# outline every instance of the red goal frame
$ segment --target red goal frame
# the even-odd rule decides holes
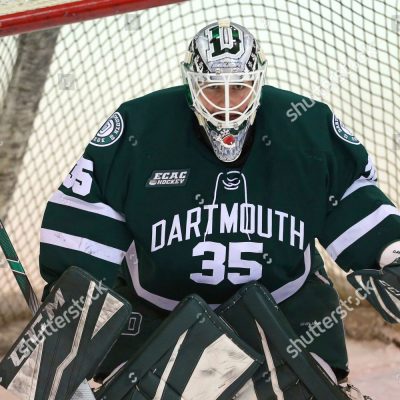
[[[182,2],[182,0],[80,0],[67,3],[54,5],[41,8],[3,15],[0,15],[0,37],[56,27],[62,25],[93,19],[130,12],[173,3]]]

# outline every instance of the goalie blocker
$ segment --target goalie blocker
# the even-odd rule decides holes
[[[370,303],[381,315],[388,323],[400,323],[400,241],[395,241],[384,248],[377,261],[380,269],[366,269],[353,272],[347,276],[348,281],[355,287],[356,291],[363,295]]]
[[[79,268],[70,267],[57,282],[44,302],[0,364],[1,385],[19,398],[26,400],[69,400],[82,381],[93,376],[94,370],[109,350],[118,337],[130,315],[131,307],[127,301]]]

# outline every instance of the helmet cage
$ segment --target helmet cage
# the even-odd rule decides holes
[[[200,115],[207,121],[219,129],[237,129],[244,121],[249,120],[252,122],[260,102],[261,88],[264,76],[264,69],[253,71],[240,74],[236,73],[204,73],[194,72],[186,70],[186,75],[187,81],[191,95],[192,105],[196,112]],[[224,95],[224,105],[219,105],[212,101],[207,94],[207,89],[218,87],[222,87]],[[232,104],[230,99],[232,87],[239,85],[243,87],[248,93],[236,104]],[[247,106],[242,112],[241,109],[247,102]],[[213,110],[211,113],[208,108]]]

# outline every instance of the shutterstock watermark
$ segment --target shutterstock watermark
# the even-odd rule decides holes
[[[394,32],[400,33],[400,14],[395,14],[397,15],[393,15],[391,19],[391,27]]]
[[[393,138],[395,147],[400,148],[400,131],[399,133],[395,133]]]
[[[76,89],[76,79],[74,74],[73,73],[69,73],[65,74],[63,73],[58,75],[58,84],[60,89],[63,90],[72,90]]]
[[[352,312],[354,308],[359,306],[362,300],[366,299],[367,295],[375,290],[369,281],[366,285],[366,294],[361,293],[361,288],[356,289],[356,296],[350,296],[345,300],[340,300],[340,305],[329,314],[319,321],[314,321],[310,323],[306,333],[299,336],[299,338],[294,339],[290,339],[290,345],[286,349],[289,354],[294,358],[295,358],[316,339],[347,317],[348,313]],[[352,303],[354,299],[356,303]]]
[[[141,15],[138,13],[127,13],[129,14],[125,14],[125,29],[129,30],[130,31],[136,31],[140,29],[141,27],[141,19],[140,21]]]
[[[62,329],[74,320],[80,317],[86,300],[84,294],[78,299],[72,299],[72,304],[60,315],[55,316],[55,310],[66,304],[60,288],[58,289],[54,296],[54,301],[47,303],[41,313],[37,315],[29,330],[25,334],[9,357],[15,366],[19,366],[24,360],[28,358],[39,344],[45,341],[45,339]],[[90,301],[96,301],[101,295],[109,289],[100,281],[96,286]],[[48,318],[43,320],[44,313],[46,313]]]

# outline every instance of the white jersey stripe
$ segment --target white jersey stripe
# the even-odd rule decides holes
[[[368,155],[368,160],[367,164],[365,168],[365,172],[367,172],[371,170],[373,167],[374,169],[374,164],[372,159],[370,155]]]
[[[368,177],[367,178],[367,179],[376,181],[377,179],[377,172],[375,168],[373,168],[370,173]]]
[[[368,157],[368,162],[365,168],[365,173],[369,173],[369,174],[366,178],[366,179],[371,180],[377,180],[377,172],[372,159],[370,155]]]
[[[400,216],[399,210],[394,206],[385,204],[380,206],[373,212],[349,228],[333,241],[326,249],[328,253],[334,261],[345,250],[362,237],[374,228],[387,217],[390,215],[396,215]]]
[[[64,194],[62,191],[58,190],[52,196],[49,200],[49,202],[56,203],[64,206],[71,207],[92,213],[98,214],[120,221],[125,222],[126,220],[124,215],[116,211],[105,203],[97,202],[99,203],[92,203]]]
[[[271,292],[271,294],[276,302],[279,303],[285,300],[290,297],[294,294],[302,287],[308,276],[310,272],[311,268],[311,258],[310,245],[308,245],[304,252],[304,261],[305,269],[303,274],[299,277],[294,280],[289,282],[281,287]]]
[[[78,251],[103,260],[120,265],[125,255],[125,251],[115,248],[82,237],[76,236],[53,230],[43,228],[41,229],[40,240],[43,243]]]
[[[362,176],[361,177],[354,181],[352,185],[351,184],[347,190],[346,190],[341,199],[342,200],[348,196],[352,193],[361,188],[369,185],[377,186],[377,185],[376,181],[372,181]]]

